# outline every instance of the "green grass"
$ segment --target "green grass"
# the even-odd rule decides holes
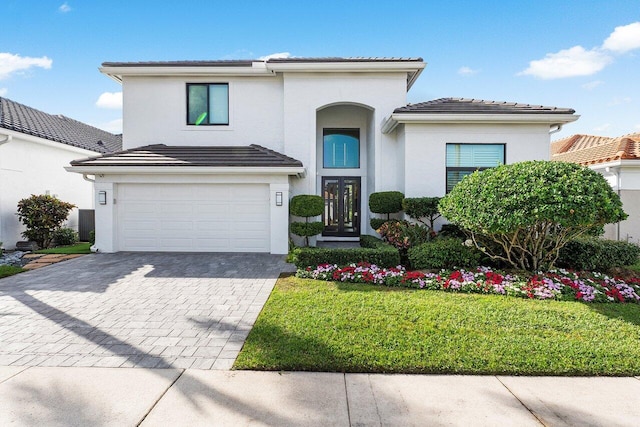
[[[91,254],[90,248],[91,244],[88,242],[81,242],[76,244],[68,246],[62,246],[48,249],[44,249],[36,251],[36,253],[43,254]]]
[[[288,277],[280,279],[251,332],[235,364],[234,369],[366,372],[544,375],[640,375],[640,304],[585,304],[577,302],[538,301],[499,296],[448,293],[437,291],[394,289],[365,285],[325,282]]]
[[[19,267],[7,265],[0,265],[0,278],[2,278],[14,275],[22,272],[27,270],[25,270]]]

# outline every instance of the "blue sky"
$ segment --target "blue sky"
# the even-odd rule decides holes
[[[121,111],[118,107],[120,86],[97,71],[103,61],[210,59],[251,59],[285,51],[292,56],[421,56],[428,64],[409,94],[409,103],[450,96],[573,107],[582,117],[553,138],[579,133],[613,136],[640,131],[640,0],[576,1],[544,0],[410,1],[325,1],[291,0],[230,1],[54,0],[1,0],[2,34],[0,41],[0,95],[50,113],[61,114],[112,131],[120,131]]]

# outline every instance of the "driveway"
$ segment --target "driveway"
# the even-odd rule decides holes
[[[93,254],[0,280],[0,366],[56,366],[230,369],[258,315],[267,299],[280,272],[292,270],[292,266],[285,263],[282,256],[261,254],[142,253],[119,253],[115,254]]]

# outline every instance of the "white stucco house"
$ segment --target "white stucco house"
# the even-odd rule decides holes
[[[33,194],[52,194],[64,201],[75,204],[79,209],[92,209],[94,197],[93,184],[85,180],[79,175],[68,173],[65,169],[69,162],[81,156],[94,156],[115,151],[121,150],[121,137],[61,115],[51,115],[0,96],[0,241],[5,249],[13,249],[18,241],[25,240],[20,236],[25,227],[20,223],[16,214],[18,201]],[[70,214],[67,226],[77,229],[78,223],[78,208]]]
[[[623,208],[628,215],[627,219],[618,223],[606,225],[604,238],[625,241],[640,244],[640,133],[633,133],[617,137],[607,137],[578,134],[552,142],[552,160],[577,163],[590,168],[602,174],[619,196],[623,204]]]
[[[411,197],[444,195],[461,177],[476,169],[524,160],[549,158],[550,132],[578,118],[572,109],[478,100],[445,98],[407,106],[407,93],[426,65],[421,58],[291,58],[266,60],[228,61],[105,62],[99,70],[123,85],[123,152],[73,161],[68,170],[96,178],[96,248],[102,252],[131,251],[249,251],[282,254],[288,252],[289,198],[298,194],[316,194],[325,198],[324,227],[320,240],[349,240],[374,231],[369,228],[368,195],[376,191],[399,190]]]

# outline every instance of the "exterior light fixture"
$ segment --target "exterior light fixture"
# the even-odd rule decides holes
[[[281,192],[276,192],[276,206],[282,206],[283,204],[283,193]]]
[[[106,191],[99,191],[98,194],[98,203],[101,205],[106,205],[107,203],[107,195]]]

